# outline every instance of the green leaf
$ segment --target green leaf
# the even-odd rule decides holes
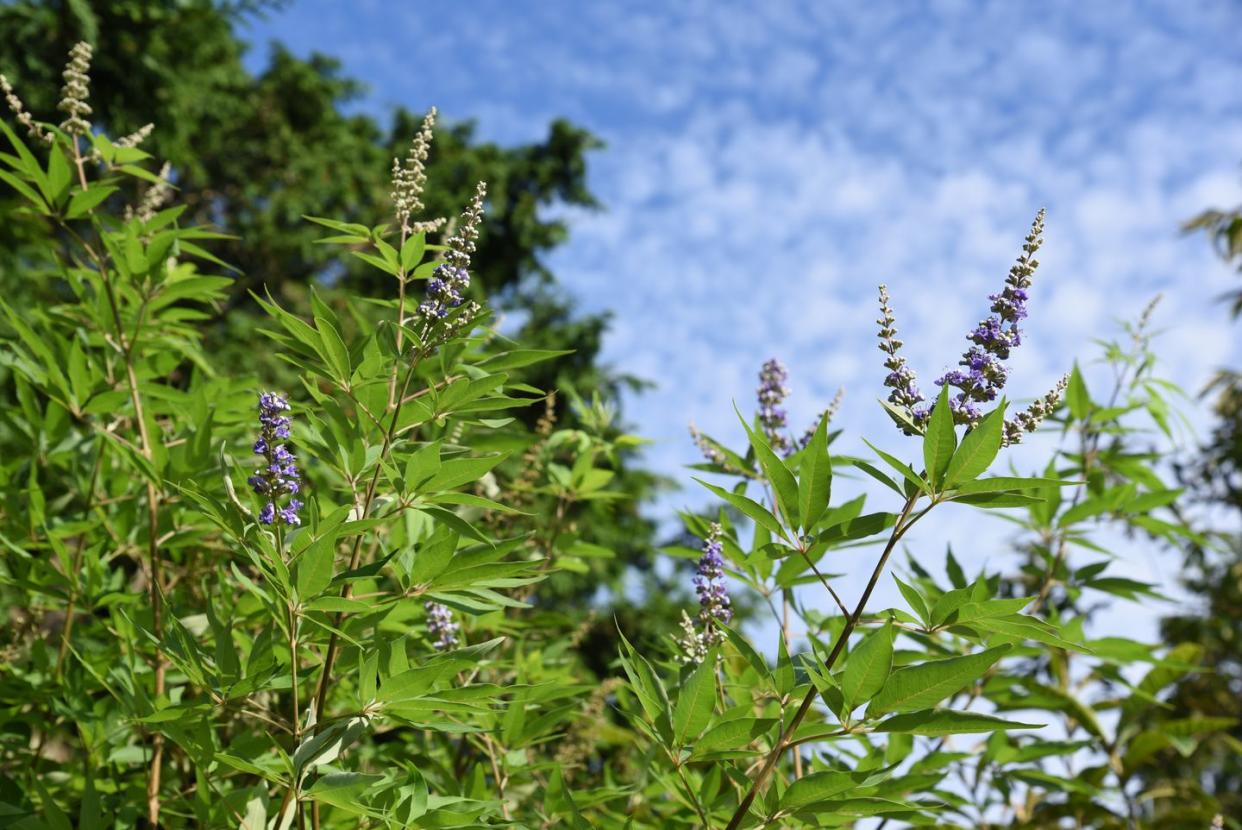
[[[914,587],[904,582],[899,578],[894,575],[893,578],[907,603],[916,614],[925,624],[929,624],[930,619],[929,612],[926,601],[920,592]]]
[[[636,652],[618,626],[618,632],[624,653],[621,657],[622,666],[627,675],[631,686],[650,722],[657,723],[668,714],[669,704],[667,693],[657,674],[644,656]]]
[[[884,461],[891,467],[901,473],[904,478],[919,491],[926,493],[930,491],[928,483],[921,477],[907,464],[901,461],[894,456],[878,448],[865,439],[862,440]]]
[[[873,727],[874,732],[895,732],[926,736],[943,736],[959,734],[1042,728],[1045,724],[1035,724],[1010,721],[989,715],[963,711],[943,710],[922,710],[894,716]]]
[[[323,317],[315,316],[316,326],[323,344],[323,350],[321,356],[333,372],[334,378],[343,386],[348,386],[351,376],[351,367],[349,353],[336,327]]]
[[[39,793],[42,814],[48,825],[55,830],[72,830],[72,825],[66,813],[59,807],[45,788],[39,776],[33,776],[34,783]]]
[[[0,180],[5,182],[20,194],[35,205],[41,212],[46,214],[48,211],[45,200],[32,188],[22,180],[6,171],[0,170]]]
[[[813,528],[825,511],[830,500],[832,477],[831,461],[827,448],[827,436],[828,414],[825,413],[817,427],[811,440],[803,452],[798,473],[798,502],[802,529],[808,532]]]
[[[752,430],[742,415],[734,408],[744,428],[767,479],[772,485],[780,511],[789,527],[796,528],[799,524],[799,485],[793,474],[781,459],[771,450],[766,437],[761,431]]]
[[[499,453],[490,455],[475,457],[459,457],[442,460],[434,475],[417,489],[421,492],[433,492],[452,489],[475,482],[507,458],[509,453]]]
[[[362,796],[370,788],[385,779],[384,775],[349,772],[331,772],[320,777],[303,793],[313,800],[330,804],[351,814],[370,814],[371,810],[364,809]]]
[[[943,481],[947,469],[957,444],[953,417],[949,399],[949,387],[946,383],[942,388],[929,419],[923,442],[923,451],[926,473],[933,486],[938,488]]]
[[[975,479],[986,471],[998,454],[1001,444],[1005,406],[1003,402],[999,407],[986,415],[976,426],[968,431],[950,461],[945,475],[944,484],[948,489]]]
[[[1077,363],[1074,364],[1066,391],[1066,402],[1072,417],[1077,420],[1082,420],[1089,414],[1092,405],[1089,393]]]
[[[420,233],[411,235],[402,246],[400,253],[400,260],[401,270],[407,274],[413,270],[421,261],[426,247],[425,234]]]
[[[311,543],[298,559],[296,583],[299,598],[303,601],[313,599],[329,586],[333,577],[336,541],[336,527],[331,527],[329,531]]]
[[[893,673],[879,694],[873,698],[868,709],[868,718],[889,712],[909,712],[931,707],[979,678],[1012,648],[1008,644],[965,656],[931,661],[900,669]]]
[[[692,673],[680,691],[673,715],[674,738],[676,745],[682,746],[699,735],[711,720],[716,696],[716,650],[712,649]]]
[[[694,480],[702,485],[750,518],[759,526],[787,540],[788,536],[781,524],[766,508],[754,501],[744,496],[735,494],[725,489],[696,478]]]
[[[544,361],[571,354],[573,350],[516,349],[493,356],[481,362],[478,366],[490,372],[496,372],[523,367]]]
[[[723,722],[711,728],[693,743],[693,757],[700,757],[714,752],[735,751],[744,748],[770,731],[779,722],[774,718],[750,718],[746,717]]]
[[[72,175],[69,164],[59,143],[55,143],[50,149],[48,159],[48,189],[46,193],[49,204],[57,205],[70,183]]]
[[[370,238],[370,229],[364,225],[351,223],[347,223],[332,219],[303,215],[303,219],[345,234],[366,238]]]
[[[897,516],[891,513],[872,513],[847,519],[829,526],[817,538],[817,542],[824,544],[834,544],[847,541],[851,541],[874,535],[896,524]]]
[[[793,811],[839,795],[857,786],[858,775],[836,771],[824,771],[810,774],[794,781],[785,792],[780,801],[780,810],[785,811]]]
[[[968,481],[955,487],[956,492],[961,495],[1000,492],[1013,492],[1038,489],[1053,486],[1072,486],[1080,483],[1075,481],[1033,477],[996,476]]]
[[[100,185],[97,184],[89,189],[76,191],[71,198],[66,214],[66,218],[71,219],[78,218],[92,210],[118,189],[117,187]]]
[[[894,627],[889,623],[867,635],[849,654],[840,678],[840,686],[846,706],[851,710],[861,703],[871,699],[884,687],[892,668],[893,657]]]

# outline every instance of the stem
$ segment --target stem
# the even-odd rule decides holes
[[[497,789],[497,799],[500,803],[503,818],[507,821],[511,819],[510,812],[505,793],[507,782],[507,776],[502,776],[497,759],[495,745],[490,735],[483,733],[482,737],[485,749],[489,759],[493,776]]]
[[[782,634],[786,644],[786,648],[791,648],[792,641],[790,623],[790,612],[792,601],[791,590],[786,589],[782,591]],[[790,747],[793,758],[795,779],[802,778],[802,760],[800,751],[794,747]]]
[[[823,666],[824,671],[830,670],[844,650],[849,637],[856,627],[874,590],[891,554],[902,536],[919,518],[927,513],[930,507],[912,518],[911,513],[920,495],[916,493],[908,497],[860,600],[844,626]],[[727,826],[727,830],[737,830],[748,813],[755,799],[766,785],[784,751],[791,743],[791,738],[809,711],[819,693],[813,683],[793,717],[768,755],[747,793],[741,801]]]
[[[423,353],[418,352],[412,360],[393,409],[391,422],[384,436],[380,454],[375,463],[375,470],[367,488],[358,519],[366,518],[374,498],[383,464],[394,438],[405,395]],[[334,632],[330,634],[315,696],[316,711],[319,722],[324,720],[324,706],[338,645],[338,635]],[[355,537],[348,570],[354,570],[360,565],[362,532]],[[348,598],[352,595],[353,583],[346,583],[341,589],[341,597]],[[344,614],[337,613],[333,628],[339,628]]]
[[[292,732],[295,748],[300,744],[301,734],[298,665],[298,638],[297,633],[298,617],[295,605],[291,602],[287,606],[288,614],[288,644],[290,655],[291,690],[292,702]],[[284,558],[284,537],[283,526],[277,522],[276,528],[277,542],[277,555]]]
[[[403,344],[403,329],[405,318],[406,291],[407,277],[404,267],[399,267],[397,275],[399,286],[397,321],[397,328],[395,334],[396,354],[401,355]],[[395,364],[389,382],[389,401],[388,405],[390,409],[396,405],[396,389],[398,369]],[[404,222],[400,232],[400,244],[398,248],[398,253],[403,249],[408,238],[409,231]],[[400,261],[400,252],[397,257]]]
[[[74,237],[95,264],[104,287],[116,330],[117,345],[124,359],[127,386],[140,438],[140,453],[149,462],[154,462],[153,443],[148,428],[134,362],[134,351],[139,331],[137,325],[132,336],[127,339],[116,295],[105,258],[63,221],[61,226]],[[163,577],[158,545],[159,492],[149,478],[146,482],[148,533],[148,557],[150,573],[149,601],[151,605],[153,634],[158,644],[163,639]],[[159,827],[160,802],[159,794],[164,744],[163,734],[153,733],[152,738],[152,752],[147,785],[148,824],[152,827]],[[153,663],[154,681],[154,699],[164,695],[166,665],[161,647],[157,644]],[[74,148],[85,187],[80,154],[74,140]]]
[[[685,773],[684,767],[679,764],[676,767],[682,785],[685,787],[687,796],[703,824],[704,830],[710,830],[711,826],[709,818],[695,791],[688,780]]]
[[[84,160],[80,150],[78,137],[74,135],[71,140],[75,164],[77,169],[79,181],[82,190],[87,190],[88,186],[85,173]]]
[[[66,613],[55,669],[55,676],[58,680],[62,676],[63,667],[69,648],[79,594],[79,585],[77,575],[81,568],[81,560],[87,535],[85,531],[79,535],[76,543],[71,566],[72,573],[68,574],[72,587]],[[93,508],[94,495],[103,459],[106,444],[101,444],[96,457],[88,487],[85,514],[89,516]]]

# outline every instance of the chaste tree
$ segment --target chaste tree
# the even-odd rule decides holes
[[[54,123],[35,117],[6,78],[0,178],[15,204],[5,215],[37,252],[16,258],[44,297],[38,304],[0,297],[0,447],[0,592],[9,617],[0,654],[0,817],[11,827],[336,827],[1174,827],[1239,826],[1198,776],[1152,784],[1145,766],[1222,741],[1237,722],[1219,712],[1184,714],[1165,701],[1170,686],[1198,669],[1201,646],[1093,634],[1090,616],[1102,601],[1147,614],[1159,589],[1125,574],[1110,550],[1120,532],[1175,545],[1207,541],[1178,511],[1181,495],[1147,443],[1147,430],[1172,431],[1169,387],[1155,375],[1146,315],[1104,353],[1114,383],[1101,389],[1076,368],[1027,406],[1003,398],[1034,284],[1043,212],[954,369],[925,397],[881,287],[879,333],[888,398],[877,410],[897,427],[900,448],[857,457],[836,451],[828,411],[802,436],[789,433],[784,367],[764,365],[754,416],[738,414],[744,449],[698,434],[705,485],[722,503],[713,516],[685,515],[687,530],[702,541],[691,581],[699,605],[650,641],[623,619],[613,622],[619,650],[600,654],[590,611],[567,612],[557,581],[585,595],[599,588],[592,565],[616,555],[596,518],[627,496],[617,485],[619,461],[638,439],[620,432],[603,403],[579,401],[572,425],[521,370],[561,356],[504,336],[477,273],[491,189],[479,180],[448,223],[426,207],[435,114],[428,114],[396,159],[377,223],[308,215],[319,243],[387,289],[355,293],[347,279],[331,302],[311,287],[303,307],[264,289],[249,294],[264,320],[244,347],[282,363],[281,385],[212,349],[204,328],[237,280],[222,254],[244,244],[197,220],[144,146],[146,131],[115,133],[90,101],[92,47],[72,47]],[[932,510],[973,522],[992,512],[1013,524],[1016,556],[972,573],[920,534]],[[1058,438],[1033,475],[1007,467],[1007,449],[1045,426]],[[747,596],[775,623],[743,629],[734,612]],[[837,589],[845,570],[866,575],[857,597]],[[902,601],[879,608],[876,588],[890,579]]]

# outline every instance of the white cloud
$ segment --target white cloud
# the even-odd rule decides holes
[[[678,466],[694,460],[685,422],[737,437],[730,401],[749,402],[760,362],[773,353],[789,363],[799,429],[844,384],[848,396],[840,417],[848,450],[860,450],[860,431],[900,449],[876,405],[881,377],[874,341],[875,285],[889,283],[904,338],[926,388],[958,359],[964,330],[986,312],[986,295],[999,287],[1037,207],[1049,207],[1048,231],[1024,346],[1014,359],[1013,397],[1034,398],[1074,361],[1094,359],[1093,338],[1118,334],[1112,319],[1136,315],[1155,292],[1164,292],[1165,371],[1192,391],[1237,353],[1238,335],[1214,297],[1237,280],[1199,239],[1179,236],[1178,224],[1204,205],[1242,203],[1242,95],[1237,84],[1242,65],[1235,39],[1242,13],[1224,1],[1179,5],[1175,25],[1159,7],[1053,2],[1030,6],[939,1],[926,13],[912,7],[813,3],[535,4],[519,15],[498,0],[477,7],[440,4],[395,16],[386,5],[364,5],[335,27],[336,4],[324,4],[318,26],[281,34],[349,57],[347,69],[376,85],[380,99],[439,105],[449,115],[482,115],[481,134],[506,140],[537,138],[549,118],[564,114],[601,133],[610,148],[593,162],[592,183],[609,211],[596,215],[575,214],[572,242],[553,257],[556,272],[589,306],[617,311],[604,358],[620,368],[659,381],[659,389],[629,403],[627,416],[655,441],[651,463],[687,481]],[[940,546],[945,533],[963,560],[1000,566],[1001,531],[980,543],[949,522],[924,528],[913,543]],[[687,489],[663,507],[706,501]]]

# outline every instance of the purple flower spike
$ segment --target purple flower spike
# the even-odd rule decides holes
[[[917,377],[900,351],[904,344],[897,336],[894,313],[890,305],[886,286],[879,285],[880,318],[876,321],[879,327],[880,348],[886,355],[884,366],[888,371],[883,384],[892,390],[888,397],[889,402],[907,414],[917,423],[927,416],[926,408],[919,406],[925,400],[917,385]]]
[[[712,523],[693,580],[699,598],[700,608],[697,618],[693,620],[683,612],[683,637],[677,641],[683,653],[682,658],[686,663],[701,663],[710,648],[724,639],[724,634],[715,623],[729,624],[733,616],[730,597],[724,580],[723,529],[719,524]]]
[[[445,605],[432,601],[427,601],[424,606],[427,614],[427,629],[429,634],[435,637],[434,645],[437,650],[446,650],[456,647],[458,643],[457,634],[460,626],[453,620],[451,610]]]
[[[300,475],[296,465],[296,457],[281,441],[291,438],[289,412],[290,407],[285,397],[267,391],[259,396],[260,436],[254,444],[254,452],[263,457],[264,463],[258,472],[247,480],[255,492],[267,500],[259,514],[259,521],[264,525],[282,524],[290,526],[300,526],[298,511],[304,506],[300,500],[292,497],[284,507],[278,507],[277,502],[282,496],[297,494],[300,488]]]
[[[788,378],[787,371],[780,361],[774,358],[764,363],[759,376],[760,383],[757,393],[761,426],[773,450],[787,456],[794,450],[792,443],[784,433],[787,423],[787,413],[781,405],[789,393],[786,383]]]
[[[978,405],[996,400],[1008,379],[1008,370],[1004,363],[1021,341],[1019,322],[1027,316],[1026,304],[1033,274],[1039,263],[1034,256],[1041,244],[1045,212],[1040,210],[1024,243],[1023,252],[1011,268],[1002,291],[990,296],[992,314],[968,333],[967,338],[972,345],[964,352],[959,364],[963,369],[949,371],[937,380],[937,384],[958,390],[949,400],[955,423],[973,426],[983,415]],[[916,412],[916,421],[925,418],[931,412],[929,408]]]

